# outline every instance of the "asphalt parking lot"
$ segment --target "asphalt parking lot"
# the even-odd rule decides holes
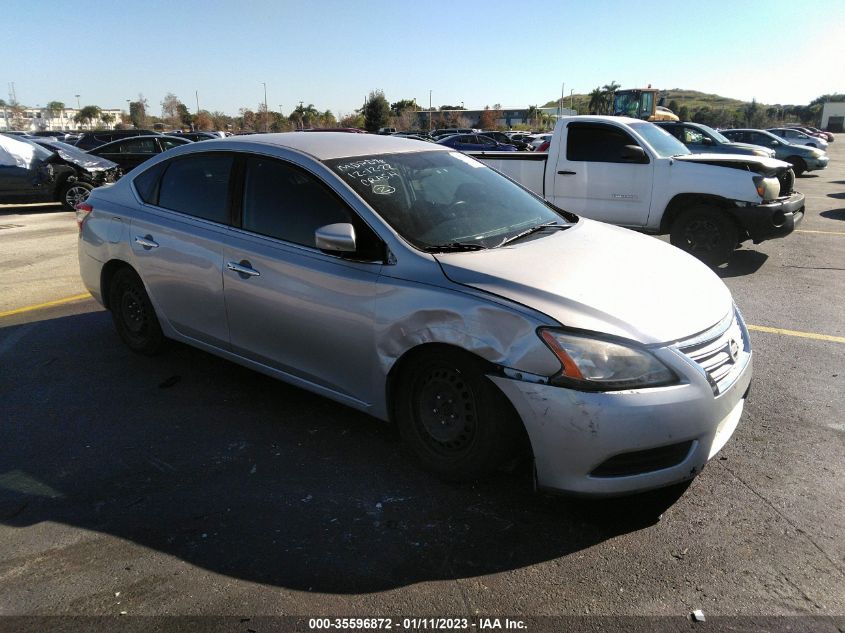
[[[743,247],[720,273],[752,328],[756,375],[743,419],[733,439],[688,488],[628,500],[590,501],[535,495],[521,469],[475,485],[447,485],[407,465],[394,430],[364,415],[188,347],[177,345],[156,359],[133,355],[120,343],[107,313],[86,295],[77,274],[75,219],[56,205],[0,206],[0,405],[0,615],[146,615],[447,616],[452,617],[617,615],[685,617],[696,608],[710,616],[801,616],[771,625],[819,631],[843,631],[845,608],[845,214],[845,134],[830,147],[831,167],[798,179],[795,187],[806,194],[808,212],[798,231],[784,239]]]

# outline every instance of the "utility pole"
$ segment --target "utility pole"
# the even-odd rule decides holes
[[[573,110],[573,97],[574,89],[571,89],[570,94],[570,110]]]
[[[432,109],[431,111],[432,105],[432,90],[429,90],[429,98],[430,96],[429,103],[429,134],[432,130]]]
[[[196,109],[198,115],[200,111],[198,96],[198,90],[195,90],[196,104]]]
[[[264,89],[264,132],[266,133],[268,130],[268,116],[267,97],[266,82],[262,82]]]
[[[564,96],[565,88],[565,83],[562,83],[561,88],[561,97],[559,101],[559,110],[558,115],[562,117],[562,104]]]

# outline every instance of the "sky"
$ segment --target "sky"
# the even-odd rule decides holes
[[[72,3],[68,1],[33,0],[4,3],[0,28],[4,49],[0,95],[4,100],[13,81],[18,102],[31,107],[62,100],[69,108],[78,103],[120,109],[143,93],[155,114],[168,91],[177,95],[193,113],[198,107],[234,115],[242,106],[255,110],[264,100],[265,83],[268,108],[288,114],[301,101],[340,116],[360,108],[368,92],[381,89],[390,102],[411,98],[424,105],[462,105],[469,109],[541,105],[573,90],[577,95],[615,80],[624,87],[683,88],[769,104],[805,104],[824,93],[845,92],[845,0],[707,0],[692,2],[612,0],[525,2],[498,0],[322,0],[311,2],[280,0],[148,0]]]

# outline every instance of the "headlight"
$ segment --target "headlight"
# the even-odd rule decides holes
[[[561,363],[562,371],[551,379],[552,384],[586,390],[614,390],[660,386],[678,382],[678,376],[648,351],[620,343],[585,337],[551,329],[541,329],[539,334]]]
[[[765,150],[760,149],[762,150],[753,150],[753,155],[757,156],[768,157],[772,154],[771,153]]]
[[[809,152],[811,156],[815,158],[819,158],[824,155],[823,151],[816,148],[811,148]]]

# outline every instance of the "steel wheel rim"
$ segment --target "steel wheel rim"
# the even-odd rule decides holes
[[[692,250],[701,251],[710,251],[714,250],[722,239],[722,235],[721,231],[716,223],[709,219],[701,217],[693,219],[687,226],[685,232],[685,240]]]
[[[133,288],[127,288],[124,292],[121,298],[121,313],[123,322],[128,331],[134,335],[139,335],[143,333],[148,323],[148,318],[144,304],[143,299],[137,289]]]
[[[474,442],[477,426],[477,408],[473,391],[462,374],[453,368],[442,366],[432,368],[418,381],[415,391],[415,417],[420,434],[429,448],[440,454],[452,455],[466,451]]]

